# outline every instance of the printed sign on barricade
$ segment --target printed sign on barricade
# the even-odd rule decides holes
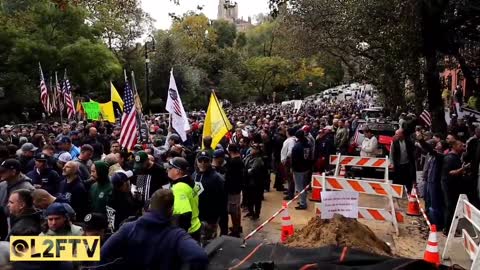
[[[350,191],[322,191],[321,216],[322,219],[331,219],[334,214],[339,214],[345,217],[352,218],[358,218],[358,203],[359,193]]]
[[[449,232],[445,246],[442,256],[442,260],[448,259],[448,254],[450,250],[458,225],[458,221],[463,218],[467,219],[473,226],[476,231],[480,231],[480,211],[471,204],[465,194],[461,194],[458,199],[453,219],[450,228]],[[480,269],[480,258],[479,254],[480,246],[473,239],[473,238],[466,230],[462,229],[462,243],[464,247],[465,251],[469,256],[472,261],[471,270],[476,270]]]

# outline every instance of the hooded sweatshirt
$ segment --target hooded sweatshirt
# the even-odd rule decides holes
[[[95,183],[91,186],[90,193],[90,198],[93,212],[102,213],[106,213],[106,206],[110,199],[112,194],[113,187],[108,176],[109,168],[108,164],[102,161],[98,161],[94,163],[97,173],[98,178],[97,178]]]
[[[106,241],[101,250],[101,264],[97,269],[137,269],[135,270],[158,269],[160,265],[162,269],[180,269],[183,263],[190,266],[190,269],[205,269],[208,264],[208,257],[204,250],[183,230],[177,227],[170,225],[171,220],[163,214],[158,212],[148,212],[135,221],[124,224],[121,228]],[[116,260],[123,257],[124,261]]]

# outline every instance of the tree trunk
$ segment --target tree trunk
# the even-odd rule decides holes
[[[426,66],[424,75],[427,89],[428,103],[429,110],[432,118],[432,132],[439,132],[443,134],[447,134],[447,124],[445,121],[445,116],[444,107],[441,95],[441,87],[438,69],[438,63],[437,54],[435,48],[429,48],[425,50],[425,56]]]
[[[455,57],[459,63],[464,77],[466,81],[466,87],[464,95],[466,96],[470,96],[474,93],[479,91],[479,85],[476,81],[473,73],[471,69],[466,62],[465,58],[461,55],[461,53],[457,51],[455,55]]]

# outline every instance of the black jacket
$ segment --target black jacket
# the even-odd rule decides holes
[[[41,185],[41,188],[47,190],[49,193],[53,195],[57,194],[59,190],[59,186],[61,179],[57,172],[50,168],[48,168],[40,172],[39,171],[35,169],[27,173],[27,176],[32,179],[32,184],[37,185]]]
[[[210,224],[214,224],[217,223],[221,215],[226,207],[226,199],[224,187],[224,180],[221,175],[216,172],[212,169],[210,169],[205,172],[194,172],[193,178],[195,182],[200,182],[205,190],[199,195],[199,217],[201,221],[204,221]]]
[[[70,183],[69,184],[65,178],[60,184],[59,192],[64,198],[70,202],[70,204],[76,213],[77,220],[83,220],[84,217],[88,212],[90,208],[88,202],[89,198],[88,193],[81,179],[77,176],[76,180]]]
[[[41,211],[37,211],[33,209],[28,209],[21,215],[17,217],[10,217],[10,223],[11,227],[9,235],[27,235],[36,236],[41,233],[42,213]]]
[[[20,156],[19,159],[18,159],[21,165],[21,172],[25,174],[29,172],[29,168],[28,166],[30,161],[33,160],[33,156],[32,158],[28,158],[24,156]]]
[[[250,154],[244,160],[245,167],[246,187],[249,188],[261,189],[263,191],[265,180],[268,175],[268,171],[261,157]]]
[[[143,205],[142,201],[134,198],[130,192],[121,192],[114,190],[111,197],[109,202],[110,203],[106,204],[115,210],[115,220],[114,224],[115,230],[118,230],[121,223],[129,217],[132,216],[136,216],[141,213],[140,210]]]
[[[225,186],[225,191],[229,194],[240,194],[244,185],[245,181],[245,168],[244,163],[240,157],[236,157],[229,160],[226,165]]]
[[[393,145],[392,149],[393,155],[392,157],[394,168],[399,168],[400,166],[400,160],[401,156],[400,151],[400,144],[398,140],[394,140],[392,144]],[[414,156],[415,147],[413,143],[409,140],[405,138],[405,146],[407,153],[409,164],[415,164],[415,154]]]
[[[311,167],[311,163],[309,160],[310,153],[311,149],[310,150],[310,145],[307,140],[303,141],[304,142],[298,141],[296,142],[292,150],[292,170],[295,172],[304,172],[308,171]]]

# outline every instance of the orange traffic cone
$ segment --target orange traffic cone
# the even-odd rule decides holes
[[[438,243],[436,225],[431,225],[430,231],[426,248],[424,255],[424,260],[433,264],[440,265],[440,257],[438,247]]]
[[[286,202],[284,201],[282,204],[282,208],[283,206],[284,210],[282,214],[282,219],[281,238],[281,242],[284,243],[285,243],[288,237],[293,236],[294,232],[294,228],[289,214],[288,213],[288,206]]]
[[[411,193],[412,194],[408,195],[408,204],[407,215],[414,216],[419,216],[421,215],[420,211],[420,207],[418,202],[416,199],[416,189],[414,188]]]

